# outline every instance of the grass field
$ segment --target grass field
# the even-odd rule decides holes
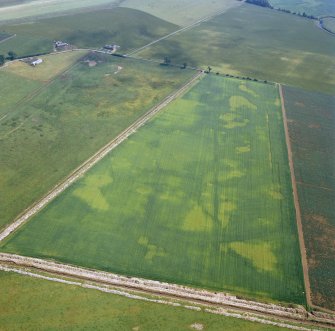
[[[34,67],[26,63],[21,61],[17,61],[9,63],[7,67],[1,70],[30,80],[35,80],[43,82],[48,82],[56,76],[64,71],[76,62],[88,52],[84,51],[70,51],[72,52],[60,53],[56,53],[51,56],[40,56],[39,58],[43,59],[43,63],[37,67]]]
[[[43,84],[34,78],[48,78],[43,66],[60,61],[64,55],[63,67],[69,65],[69,54],[46,57],[45,62],[36,68],[30,80],[21,76],[24,72],[15,65],[0,71],[0,81],[5,91],[1,88],[0,127],[0,228],[11,221],[23,210],[45,193],[58,182],[141,115],[187,80],[194,73],[183,70],[163,67],[107,56],[90,57],[98,62],[95,67],[89,67],[87,63],[80,62],[67,72],[59,75],[51,82]]]
[[[335,33],[335,17],[328,17],[330,18],[326,18],[322,19],[322,23],[324,28],[331,32]]]
[[[214,289],[232,291],[246,296],[300,303],[304,303],[303,284],[290,178],[278,92],[274,86],[229,79],[208,75],[198,85],[122,144],[79,181],[55,200],[14,235],[2,244],[2,251],[54,259],[66,262],[125,274]]]
[[[235,0],[212,0],[209,5],[208,0],[172,0],[168,1],[142,0],[127,0],[121,3],[122,6],[137,9],[151,14],[165,20],[181,26],[185,26],[195,22],[202,18],[215,14],[220,11],[224,11],[237,6],[240,4]]]
[[[1,317],[1,330],[82,330],[86,329],[103,330],[138,330],[145,331],[192,330],[191,324],[203,324],[204,330],[213,331],[225,329],[236,331],[242,330],[255,331],[268,331],[285,330],[278,327],[264,325],[226,317],[153,303],[149,303],[104,293],[89,289],[84,289],[76,286],[53,283],[45,280],[39,280],[10,273],[0,272],[1,290],[0,303]]]
[[[120,2],[117,0],[5,0],[0,2],[0,22],[14,20],[31,19],[37,17],[64,14],[68,13],[67,12],[76,10],[77,12],[86,8],[90,8],[93,9],[100,6],[109,6],[116,5]]]
[[[284,8],[292,11],[293,12],[297,12],[311,14],[317,16],[329,15],[334,14],[335,16],[335,2],[332,0],[303,0],[305,1],[297,0],[272,0],[268,1],[276,8]]]
[[[159,37],[176,30],[176,26],[148,14],[139,11],[126,8],[115,8],[83,13],[68,15],[60,17],[49,18],[23,24],[9,24],[0,26],[1,30],[11,34],[16,34],[16,37],[4,42],[0,44],[0,54],[4,54],[10,51],[14,51],[20,56],[53,51],[53,40],[62,40],[82,48],[99,48],[106,44],[115,43],[121,46],[121,52],[142,46]]]
[[[174,63],[181,64],[185,62],[192,65],[206,68],[210,64],[215,71],[259,78],[303,87],[308,89],[333,93],[335,86],[335,38],[316,27],[314,22],[287,14],[251,5],[244,5],[230,10],[226,13],[193,29],[167,39],[139,53],[140,57],[155,58],[163,58],[168,55]]]
[[[302,218],[310,275],[313,299],[313,303],[335,310],[335,262],[334,258],[335,250],[335,209],[334,205],[335,197],[335,157],[334,153],[335,137],[335,97],[316,93],[309,93],[305,91],[293,88],[285,88],[286,107],[288,113],[290,137],[292,142],[295,170],[299,193],[299,198],[302,211]]]

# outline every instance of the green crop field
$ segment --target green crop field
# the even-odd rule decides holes
[[[278,91],[274,86],[207,75],[198,85],[166,109],[93,168],[89,173],[56,199],[1,245],[3,251],[52,259],[113,272],[214,289],[230,291],[247,296],[298,303],[305,303],[298,241],[284,133]]]
[[[308,89],[333,93],[335,88],[335,38],[316,27],[315,22],[295,16],[251,5],[245,5],[232,9],[221,15],[192,29],[162,41],[139,53],[139,57],[154,58],[163,58],[168,55],[174,63],[181,64],[185,62],[191,65],[205,68],[210,64],[217,72],[254,77],[260,79],[280,82],[303,87]]]
[[[59,73],[51,81],[43,82],[36,79],[44,79],[56,74],[58,69],[49,71],[43,67],[58,63],[60,67],[66,68],[70,63],[69,54],[75,60],[78,53],[66,53],[45,58],[45,62],[35,68],[28,67],[23,70],[23,62],[18,67],[15,63],[0,71],[1,95],[0,121],[0,227],[10,222],[24,209],[39,198],[80,164],[129,125],[141,115],[186,81],[194,73],[176,68],[167,68],[154,64],[149,64],[107,56],[90,55],[92,68],[85,62],[79,62],[69,71]],[[26,78],[32,69],[31,79]],[[60,64],[63,57],[64,63]]]
[[[85,330],[141,330],[145,331],[192,330],[192,324],[203,324],[204,330],[213,331],[225,329],[235,331],[243,330],[254,331],[279,331],[285,329],[277,327],[235,319],[207,313],[188,310],[183,308],[139,301],[76,286],[54,283],[49,281],[30,278],[10,273],[0,272],[1,290],[0,303],[1,319],[1,330]]]
[[[294,88],[285,88],[286,108],[288,113],[290,137],[292,142],[294,163],[302,215],[303,227],[312,289],[313,303],[335,310],[335,283],[334,279],[335,269],[335,262],[334,258],[335,250],[334,240],[335,236],[335,178],[334,174],[335,156],[334,152],[335,140],[335,97],[322,94],[310,93]]]
[[[110,43],[115,43],[121,46],[121,52],[142,46],[151,41],[169,33],[177,29],[177,26],[140,11],[126,8],[117,8],[113,9],[108,9],[86,13],[73,14],[60,17],[49,18],[23,24],[14,24],[0,25],[0,30],[10,34],[15,34],[17,36],[0,44],[0,54],[4,54],[12,50],[20,56],[53,51],[53,40],[62,40],[72,44],[80,48],[98,48]]]
[[[235,0],[212,0],[209,6],[208,0],[171,0],[167,1],[145,0],[126,0],[121,3],[122,6],[137,9],[146,12],[170,22],[181,26],[185,26],[193,23],[202,18],[215,14],[220,11],[224,11],[239,5],[240,3]]]
[[[312,15],[319,16],[335,14],[335,2],[332,0],[303,0],[305,1],[297,0],[270,0],[271,5],[277,8],[284,8],[292,11],[293,12],[312,14]]]

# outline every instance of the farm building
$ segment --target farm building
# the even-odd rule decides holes
[[[39,59],[33,60],[31,63],[32,66],[35,66],[40,64],[44,62],[43,61],[40,57]]]
[[[54,41],[54,44],[56,48],[65,47],[69,46],[69,44],[65,42],[61,41]]]
[[[103,47],[103,48],[108,50],[115,51],[121,47],[115,44],[108,44]]]

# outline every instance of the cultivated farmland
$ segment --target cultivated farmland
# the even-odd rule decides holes
[[[10,24],[0,26],[3,31],[12,34],[17,34],[15,37],[0,44],[0,54],[4,54],[12,50],[20,56],[53,51],[53,40],[62,40],[75,46],[81,48],[99,48],[106,44],[115,43],[121,46],[122,52],[145,45],[151,41],[169,33],[177,29],[175,25],[164,21],[155,17],[140,11],[126,8],[116,8],[114,9],[108,9],[86,13],[82,13],[44,19],[23,24]]]
[[[247,296],[305,304],[300,257],[287,156],[278,92],[275,86],[208,76],[189,92],[170,106],[93,168],[89,173],[56,199],[1,245],[3,251],[25,255],[55,259],[61,261],[123,274],[233,292]]]
[[[61,72],[50,81],[43,82],[39,80],[56,73],[57,69],[46,72],[43,67],[55,62],[60,63],[63,56],[64,63],[58,67],[68,68],[69,62],[69,53],[45,58],[45,62],[35,68],[31,79],[25,78],[32,68],[25,68],[22,64],[13,64],[0,71],[1,90],[0,125],[0,228],[11,221],[24,209],[39,198],[80,164],[127,127],[139,117],[186,81],[194,73],[176,68],[167,68],[154,64],[149,64],[107,56],[92,54],[87,56],[81,62],[77,62],[71,69]],[[8,84],[17,85],[18,92]]]
[[[334,153],[335,137],[335,97],[316,93],[309,93],[299,89],[286,87],[285,91],[286,107],[288,115],[290,138],[292,142],[295,171],[299,195],[307,254],[312,292],[312,303],[335,310],[335,284],[334,280],[335,268],[335,209],[334,205],[335,197],[335,157]]]
[[[148,58],[163,58],[168,55],[174,63],[181,64],[185,62],[191,65],[206,68],[209,64],[215,71],[237,75],[247,76],[299,86],[313,90],[333,93],[335,86],[335,77],[334,73],[335,61],[335,38],[316,27],[315,22],[291,15],[251,5],[244,4],[238,8],[234,8],[219,16],[192,29],[162,41],[139,53],[138,56]]]

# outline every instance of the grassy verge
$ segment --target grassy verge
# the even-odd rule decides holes
[[[154,330],[193,330],[192,325],[201,324],[204,330],[221,330],[225,328],[234,331],[243,330],[268,331],[283,330],[282,328],[266,325],[200,312],[188,310],[183,308],[143,302],[114,295],[100,292],[71,285],[58,284],[43,280],[39,280],[10,273],[0,272],[0,279],[2,290],[0,299],[1,321],[1,329],[6,330],[81,330],[86,329],[111,330],[139,330],[143,331]]]

